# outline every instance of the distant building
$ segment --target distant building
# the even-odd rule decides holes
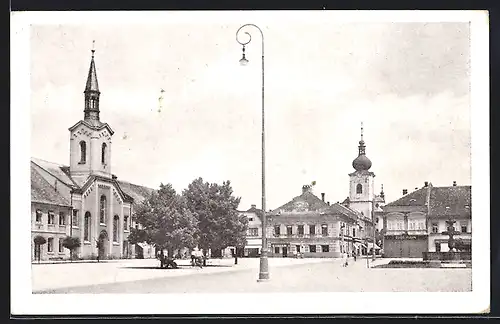
[[[422,258],[422,252],[448,251],[448,236],[442,233],[447,231],[446,220],[451,219],[455,221],[455,230],[460,233],[454,238],[461,238],[465,244],[471,244],[471,186],[459,186],[455,185],[448,187],[434,187],[431,183],[425,182],[424,186],[410,193],[405,189],[401,198],[382,207],[383,211],[384,237],[383,249],[385,257],[407,257]]]
[[[429,237],[428,252],[442,251],[445,252],[449,250],[448,245],[448,240],[449,236],[442,233],[447,231],[447,226],[446,221],[451,219],[454,223],[454,230],[459,233],[453,237],[461,240],[470,251],[472,243],[471,196],[471,186],[459,186],[454,183],[453,186],[445,187],[432,187],[430,197],[430,205],[428,217],[428,229]]]
[[[361,215],[355,211],[338,203],[330,205],[313,194],[309,185],[302,187],[302,194],[280,207],[268,213],[267,240],[270,257],[291,257],[299,253],[306,257],[339,257],[341,252],[352,252],[355,248],[356,239],[359,235],[357,220]]]
[[[251,208],[246,211],[240,212],[243,215],[247,217],[248,221],[248,226],[246,238],[246,245],[242,254],[246,257],[256,257],[260,255],[262,246],[262,224],[261,220],[262,210],[256,208],[256,205],[251,205]]]
[[[145,187],[118,180],[111,172],[111,152],[113,131],[107,123],[101,122],[99,105],[100,93],[98,86],[93,52],[84,94],[84,118],[69,128],[70,136],[69,150],[70,162],[68,166],[33,158],[31,160],[31,197],[32,217],[31,221],[32,243],[32,260],[38,257],[34,242],[35,236],[43,236],[47,242],[40,247],[40,260],[65,259],[69,257],[69,251],[61,246],[66,235],[80,238],[81,246],[75,254],[83,258],[100,257],[101,259],[108,258],[140,257],[150,252],[147,245],[132,245],[128,243],[129,228],[135,225],[132,220],[134,205],[146,198],[154,190]],[[147,249],[143,254],[142,247]]]

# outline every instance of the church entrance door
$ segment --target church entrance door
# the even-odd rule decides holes
[[[99,236],[98,241],[97,248],[98,246],[98,256],[100,260],[101,260],[105,259],[107,255],[106,251],[108,251],[109,238],[106,230],[102,230]]]

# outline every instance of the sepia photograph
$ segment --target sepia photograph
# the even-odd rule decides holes
[[[383,12],[358,11],[118,12],[28,12],[12,14],[12,151],[12,268],[12,311],[21,314],[236,314],[311,313],[485,313],[489,306],[489,256],[488,13],[476,11]]]

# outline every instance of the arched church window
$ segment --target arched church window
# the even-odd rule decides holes
[[[85,141],[81,141],[80,144],[80,152],[81,156],[80,163],[85,163],[86,161],[86,143]]]
[[[119,216],[117,215],[115,215],[113,219],[113,242],[118,242],[118,238],[119,222]]]
[[[100,199],[100,222],[101,224],[105,224],[106,214],[106,196],[102,195]]]
[[[90,212],[86,212],[85,214],[84,221],[84,241],[90,241],[90,236],[91,220],[91,216]]]
[[[357,184],[356,189],[356,193],[358,194],[362,194],[363,188],[362,190],[362,186],[361,184]]]
[[[106,147],[107,147],[106,143],[104,143],[102,144],[101,155],[101,163],[104,164],[106,163]]]

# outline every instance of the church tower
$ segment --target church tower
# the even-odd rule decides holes
[[[100,109],[99,105],[100,95],[94,58],[95,54],[95,50],[93,47],[90,65],[84,92],[84,119],[69,128],[70,134],[70,172],[71,176],[79,185],[83,185],[90,175],[94,175],[111,178],[111,138],[114,132],[109,125],[100,121]]]
[[[352,165],[355,170],[353,173],[349,174],[350,179],[349,202],[349,207],[362,213],[367,218],[371,219],[372,208],[373,204],[372,203],[375,196],[374,180],[375,174],[369,170],[373,164],[366,155],[366,146],[363,137],[363,123],[361,123],[361,137],[358,148],[358,156],[353,160]]]

